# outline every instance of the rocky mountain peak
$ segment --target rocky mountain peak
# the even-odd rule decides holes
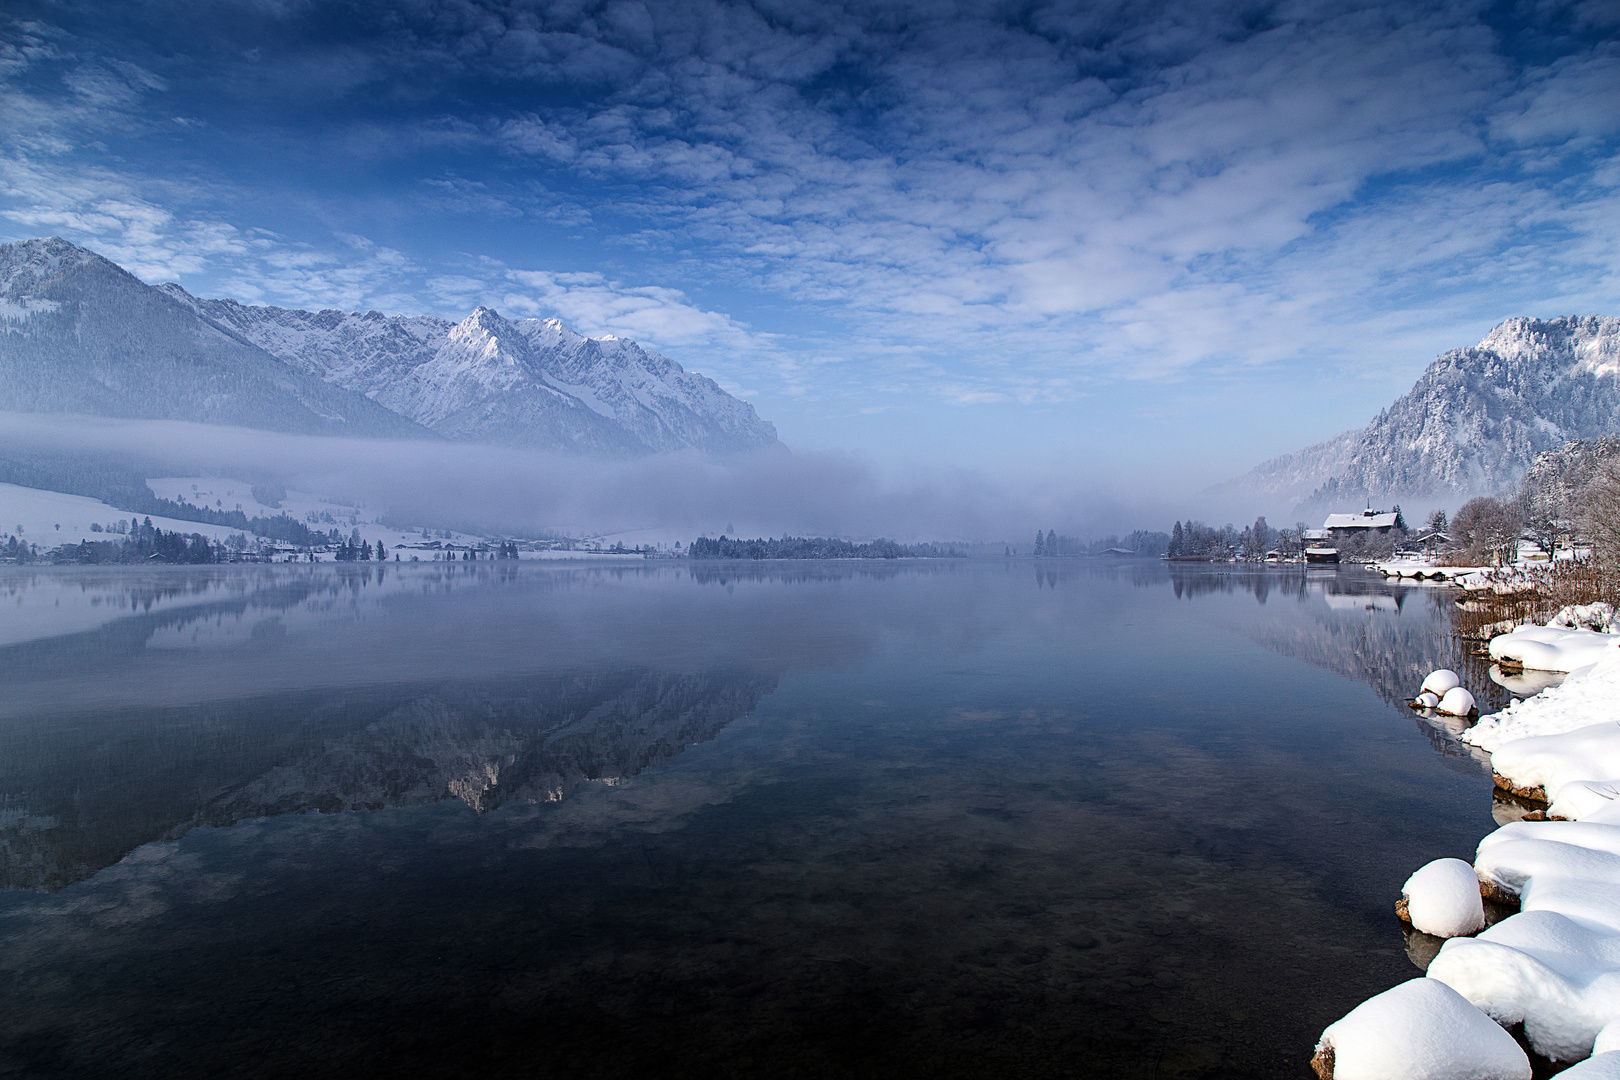
[[[1246,476],[1212,491],[1225,498],[1305,499],[1294,512],[1306,516],[1369,499],[1381,503],[1405,501],[1406,506],[1457,505],[1474,495],[1492,493],[1516,484],[1537,454],[1572,438],[1595,438],[1620,430],[1620,318],[1588,315],[1545,319],[1515,316],[1495,326],[1476,346],[1451,349],[1434,360],[1407,393],[1384,410],[1364,429],[1261,465]]]

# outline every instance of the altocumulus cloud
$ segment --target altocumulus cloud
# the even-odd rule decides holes
[[[872,401],[921,396],[966,403],[1071,401],[1107,381],[1228,379],[1301,359],[1329,374],[1353,363],[1388,369],[1478,336],[1480,325],[1509,314],[1611,309],[1620,297],[1613,252],[1620,249],[1620,16],[1611,4],[1358,3],[850,4],[800,2],[272,4],[153,4],[127,9],[43,2],[8,28],[3,105],[28,122],[5,149],[6,215],[17,235],[52,230],[86,241],[144,273],[264,301],[442,311],[477,298],[641,338],[738,385]]]

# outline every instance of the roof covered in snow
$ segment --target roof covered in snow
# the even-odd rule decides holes
[[[1386,529],[1393,527],[1399,515],[1396,511],[1383,512],[1368,510],[1351,514],[1329,514],[1324,523],[1324,529],[1351,529],[1355,528]]]

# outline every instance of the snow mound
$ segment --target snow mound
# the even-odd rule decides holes
[[[1334,1080],[1529,1080],[1532,1071],[1526,1055],[1510,1035],[1446,984],[1431,978],[1416,978],[1369,999],[1323,1031],[1317,1053],[1332,1052]]]
[[[1610,928],[1620,933],[1620,892],[1610,883],[1549,876],[1531,878],[1520,891],[1521,912],[1542,911],[1555,911],[1587,924]]]
[[[1608,721],[1553,735],[1533,736],[1502,743],[1491,751],[1493,771],[1519,788],[1543,788],[1549,802],[1558,800],[1564,786],[1577,781],[1607,781],[1620,776],[1620,722]]]
[[[1572,878],[1605,883],[1612,887],[1620,887],[1620,857],[1611,853],[1545,839],[1515,839],[1482,848],[1474,864],[1479,879],[1511,895],[1520,895],[1531,880],[1539,876],[1551,878]]]
[[[1620,1051],[1620,1018],[1606,1025],[1598,1034],[1595,1040],[1593,1051],[1594,1057],[1601,1055]]]
[[[1455,671],[1448,669],[1439,669],[1430,673],[1423,681],[1421,685],[1421,691],[1434,694],[1437,698],[1442,696],[1452,689],[1461,686],[1461,679]]]
[[[1422,691],[1413,702],[1414,707],[1427,710],[1431,710],[1438,706],[1440,699],[1431,691]]]
[[[1573,781],[1561,787],[1558,797],[1549,807],[1549,816],[1562,819],[1620,825],[1620,784],[1597,781]]]
[[[1414,929],[1439,937],[1448,938],[1473,934],[1485,928],[1485,919],[1478,879],[1472,866],[1460,859],[1446,858],[1431,862],[1418,870],[1405,883],[1402,892],[1407,901],[1407,912]]]
[[[1620,1013],[1620,937],[1612,929],[1587,925],[1558,912],[1542,910],[1513,915],[1474,938],[1454,938],[1444,944],[1428,968],[1428,977],[1447,984],[1502,1025],[1523,1024],[1524,1035],[1534,1051],[1555,1061],[1577,1061],[1590,1055],[1598,1032]]]
[[[1454,716],[1466,716],[1473,712],[1476,707],[1476,702],[1471,692],[1459,686],[1451,689],[1446,692],[1435,707],[1435,711]]]
[[[1492,639],[1489,645],[1491,659],[1517,664],[1525,668],[1559,672],[1570,672],[1594,664],[1620,653],[1620,636],[1583,629],[1534,625],[1521,627]]]
[[[1546,689],[1536,696],[1511,703],[1501,712],[1488,716],[1462,736],[1462,740],[1494,754],[1498,747],[1510,741],[1527,737],[1559,734],[1605,722],[1620,723],[1620,649],[1611,649],[1610,654],[1590,668],[1572,671],[1560,685]],[[1600,778],[1620,780],[1620,772]]]
[[[1620,1052],[1594,1053],[1593,1057],[1586,1060],[1559,1074],[1565,1080],[1620,1080]]]

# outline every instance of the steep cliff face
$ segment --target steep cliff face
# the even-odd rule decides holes
[[[483,306],[459,323],[423,316],[386,316],[379,313],[307,312],[195,298],[174,284],[160,287],[204,318],[261,347],[301,371],[359,393],[449,438],[496,444],[624,456],[687,448],[723,455],[779,446],[774,426],[760,419],[752,406],[726,393],[716,383],[624,338],[587,338],[554,319],[508,319]]]
[[[1265,464],[1211,493],[1273,495],[1279,502],[1304,495],[1304,482],[1317,481],[1298,511],[1312,514],[1328,507],[1398,501],[1456,504],[1474,495],[1494,492],[1517,483],[1537,454],[1576,438],[1595,438],[1620,430],[1620,318],[1591,315],[1550,319],[1512,318],[1498,325],[1476,346],[1451,350],[1437,357],[1409,391],[1362,429]]]
[[[297,370],[257,346],[209,322],[162,290],[146,285],[106,259],[54,237],[0,245],[0,409],[21,412],[67,412],[116,417],[183,420],[306,433],[428,438],[424,428],[355,392]]]
[[[1432,497],[1465,496],[1499,489],[1517,482],[1536,454],[1575,438],[1600,436],[1620,428],[1620,319],[1591,316],[1544,320],[1516,318],[1500,324],[1476,347],[1451,350],[1431,364],[1411,391],[1378,416],[1363,433],[1337,483],[1340,494],[1407,494]]]

